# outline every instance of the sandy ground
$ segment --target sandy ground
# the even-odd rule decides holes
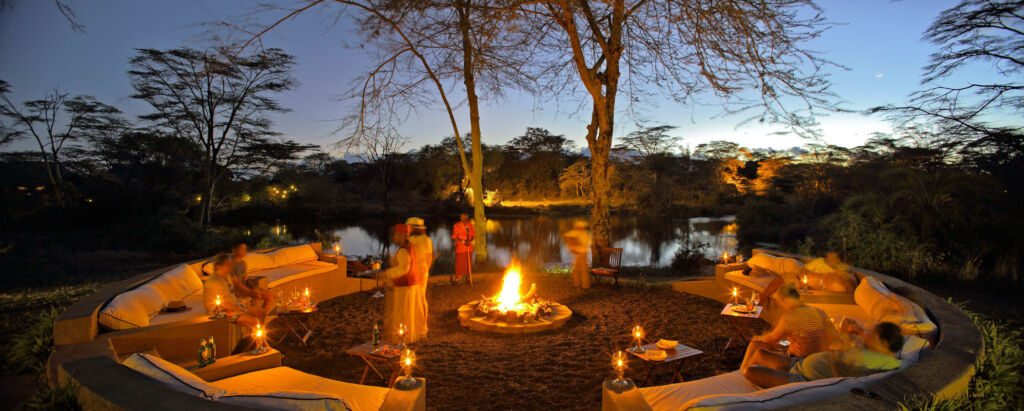
[[[647,290],[631,287],[613,288],[603,286],[583,292],[572,288],[566,277],[535,275],[524,282],[537,282],[540,296],[566,304],[575,312],[572,318],[562,329],[522,336],[491,335],[464,329],[457,320],[457,308],[468,301],[495,294],[501,285],[497,280],[477,281],[475,286],[432,285],[428,294],[430,308],[429,339],[414,346],[418,361],[414,374],[427,379],[427,408],[440,410],[503,409],[594,409],[600,406],[600,382],[613,376],[610,364],[611,352],[629,346],[631,327],[641,324],[653,340],[660,338],[675,339],[706,353],[685,360],[682,374],[687,381],[711,376],[738,368],[746,344],[735,345],[721,352],[733,330],[720,314],[722,303],[658,287]],[[309,320],[316,333],[305,347],[292,338],[274,346],[284,353],[285,365],[328,378],[357,383],[363,371],[362,360],[345,354],[346,349],[370,340],[373,321],[382,319],[383,299],[373,299],[368,294],[358,293],[323,302]],[[662,366],[656,371],[654,384],[666,384],[672,379],[669,366]],[[757,333],[768,326],[762,320],[752,320],[751,330]],[[641,364],[634,359],[626,376],[638,374]],[[366,384],[384,385],[372,373]]]

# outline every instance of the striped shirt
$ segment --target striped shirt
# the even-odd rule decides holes
[[[815,307],[804,305],[786,314],[783,319],[785,326],[789,333],[788,338],[790,342],[789,353],[796,357],[803,357],[828,349],[828,344],[825,326],[831,326],[825,313],[821,310]]]

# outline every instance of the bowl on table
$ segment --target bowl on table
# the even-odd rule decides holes
[[[659,339],[656,344],[657,346],[658,347],[664,350],[669,350],[674,349],[678,346],[678,341],[671,340]]]

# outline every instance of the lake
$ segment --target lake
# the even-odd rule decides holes
[[[734,216],[708,217],[668,220],[614,215],[611,219],[611,235],[614,247],[623,248],[622,264],[626,266],[668,266],[681,242],[688,241],[692,244],[706,244],[704,255],[713,259],[725,252],[735,253],[736,245]],[[525,217],[499,217],[488,219],[485,229],[477,228],[477,235],[486,230],[489,261],[500,266],[506,266],[514,255],[520,259],[541,266],[571,264],[572,256],[562,242],[561,234],[571,229],[573,222],[579,219],[590,219],[586,216],[568,217],[529,216]],[[350,256],[380,256],[393,250],[394,246],[389,243],[390,226],[399,221],[362,221],[355,223],[339,223],[327,226],[342,239],[343,254]],[[451,267],[453,249],[450,229],[458,217],[426,218],[428,232],[439,255],[437,267]],[[296,227],[291,231],[301,241],[317,241],[311,230]]]

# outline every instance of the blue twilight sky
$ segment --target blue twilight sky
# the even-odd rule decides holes
[[[255,2],[236,0],[113,0],[72,2],[86,33],[74,33],[51,1],[22,0],[13,2],[13,8],[0,12],[0,78],[10,83],[14,101],[37,98],[55,86],[74,94],[91,95],[126,112],[130,117],[147,112],[147,105],[129,97],[132,92],[127,74],[128,61],[135,48],[168,48],[185,45],[199,47],[198,34],[204,29],[197,24],[247,11]],[[826,0],[819,2],[829,20],[843,24],[830,30],[811,46],[850,70],[833,70],[834,90],[849,109],[860,109],[887,103],[900,103],[918,87],[921,70],[934,46],[921,41],[921,34],[940,11],[957,3],[953,0]],[[264,40],[264,44],[296,55],[297,64],[294,74],[301,84],[296,89],[280,96],[281,103],[294,111],[274,117],[279,131],[297,141],[326,146],[340,138],[332,133],[350,105],[334,100],[371,61],[371,50],[358,48],[359,39],[343,22],[327,31],[327,15],[312,13],[286,23]],[[780,133],[785,127],[756,124],[737,126],[747,115],[719,116],[719,107],[684,107],[668,101],[655,101],[644,114],[650,125],[669,124],[680,127],[674,132],[690,147],[712,140],[730,140],[746,147],[783,149],[807,143],[796,135]],[[529,126],[543,127],[576,141],[579,147],[584,147],[585,120],[573,115],[577,104],[565,96],[558,102],[535,102],[532,97],[511,93],[502,101],[488,102],[481,114],[484,143],[501,144],[519,135]],[[891,127],[881,120],[852,113],[821,118],[826,142],[847,146],[859,145],[874,132],[891,132]],[[443,109],[425,108],[400,126],[401,132],[412,140],[407,149],[438,141],[452,132]],[[959,73],[957,77],[985,78],[992,75],[986,67],[974,67]],[[635,129],[633,122],[620,115],[616,135],[623,135]],[[464,109],[460,112],[460,129],[468,130],[468,116]],[[6,149],[25,149],[31,147],[22,141]]]

